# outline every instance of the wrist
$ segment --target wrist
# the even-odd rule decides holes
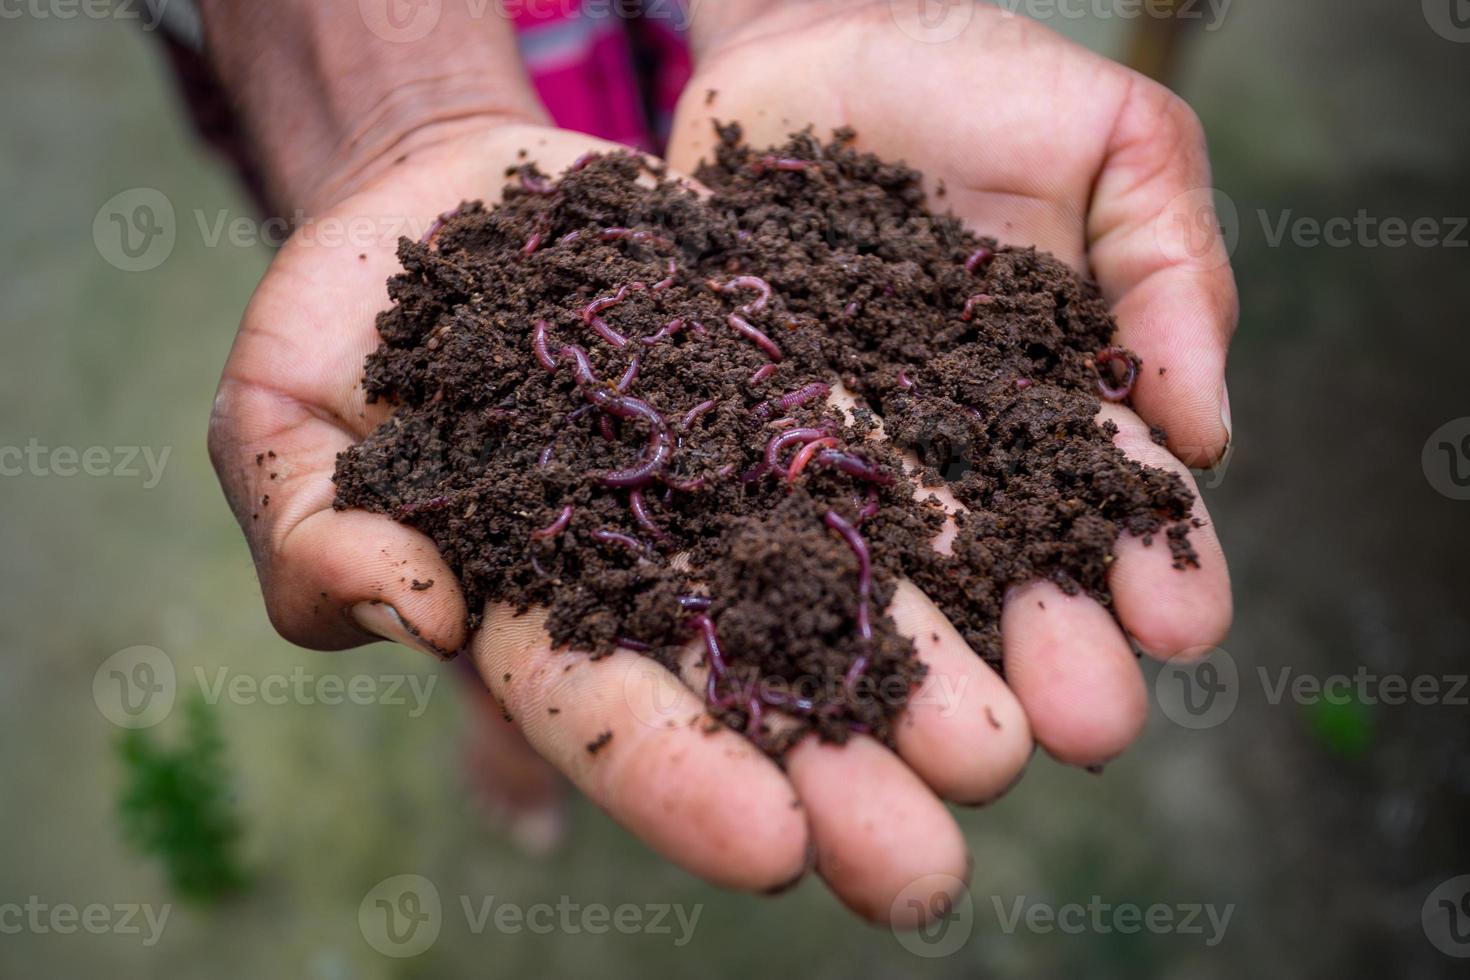
[[[233,98],[277,209],[312,213],[337,202],[379,170],[417,148],[451,138],[457,133],[509,123],[542,122],[545,116],[520,65],[512,24],[491,4],[476,16],[472,5],[413,8],[432,25],[425,33],[397,36],[388,24],[371,24],[356,0],[281,0],[267,5],[249,0],[202,0],[206,44],[220,79]]]

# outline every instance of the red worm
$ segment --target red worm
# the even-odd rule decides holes
[[[1017,378],[1015,383],[1018,390],[1024,390],[1030,387],[1034,384],[1034,380],[1027,378]]]
[[[600,479],[603,485],[621,487],[641,487],[654,479],[668,463],[672,450],[672,438],[666,419],[648,403],[637,398],[623,395],[611,395],[604,392],[602,401],[594,402],[607,414],[624,419],[641,418],[649,423],[650,430],[644,453],[637,464],[627,469],[609,472]]]
[[[653,292],[660,292],[672,286],[676,282],[677,266],[673,259],[669,259],[667,263],[667,277],[654,283],[649,289]]]
[[[964,267],[968,273],[974,274],[977,268],[981,268],[988,265],[994,257],[994,252],[990,247],[982,246],[965,259]]]
[[[522,188],[529,193],[539,195],[548,195],[554,192],[555,188],[551,182],[546,178],[535,176],[524,170],[519,175]]]
[[[747,384],[752,386],[760,384],[769,378],[777,369],[777,365],[773,363],[764,365],[751,374],[747,380]]]
[[[454,215],[455,211],[447,211],[440,214],[433,220],[420,240],[421,244],[427,245],[432,243],[449,219]]]
[[[892,482],[892,477],[883,472],[870,462],[856,455],[841,450],[823,449],[814,459],[818,464],[830,466],[857,478],[871,483],[886,485]]]
[[[871,643],[872,631],[870,613],[870,601],[872,581],[871,558],[867,543],[859,531],[835,510],[828,510],[824,516],[824,522],[830,528],[838,532],[843,538],[856,557],[858,565],[858,591],[859,597],[856,620],[859,638],[865,643]],[[865,658],[859,658],[854,667],[861,663],[865,664]],[[850,669],[849,676],[854,674]]]
[[[393,511],[394,520],[400,520],[420,512],[436,510],[452,503],[457,495],[440,495],[420,502],[408,503],[401,505]]]
[[[545,527],[533,531],[530,536],[532,540],[538,540],[556,537],[567,529],[574,511],[573,505],[568,504],[562,510],[556,519]]]
[[[860,525],[875,516],[879,510],[879,501],[876,490],[869,486],[866,500],[859,509],[857,513],[857,523]]]
[[[540,231],[536,231],[530,235],[522,248],[522,254],[529,255],[537,251],[541,246],[544,240],[544,234]]]
[[[788,412],[805,404],[817,398],[826,398],[830,393],[831,389],[828,384],[820,382],[814,382],[787,393],[777,399],[775,407],[784,412]]]
[[[658,478],[670,491],[674,491],[690,493],[696,492],[704,488],[707,484],[707,479],[702,476],[686,481],[681,481],[666,474],[660,474]],[[666,501],[670,498],[666,495]]]
[[[795,481],[818,451],[838,446],[840,441],[832,437],[824,437],[807,443],[796,453],[787,472],[787,481]]]
[[[679,425],[681,430],[687,431],[705,414],[717,406],[718,402],[714,399],[709,399],[691,408],[682,418]]]
[[[909,376],[906,370],[900,369],[897,373],[897,382],[900,388],[906,390],[912,390],[914,387],[914,382]]]
[[[636,378],[638,374],[640,366],[640,356],[636,353],[632,358],[627,368],[615,386],[618,392],[622,393],[626,393]]]
[[[752,325],[738,314],[731,313],[727,318],[727,322],[736,330],[759,346],[770,358],[774,362],[780,362],[783,357],[782,351],[770,337]]]
[[[772,296],[772,288],[768,282],[762,278],[751,275],[742,275],[734,278],[723,284],[715,280],[707,280],[707,285],[714,291],[728,293],[744,288],[751,288],[758,291],[757,298],[739,308],[742,313],[753,314],[763,311]]]
[[[665,247],[673,247],[673,241],[665,237],[652,232],[644,231],[636,231],[623,227],[609,227],[602,230],[599,235],[601,241],[609,241],[627,239],[640,244],[649,243]]]
[[[630,490],[629,495],[630,509],[636,522],[657,540],[664,541],[668,540],[668,536],[647,512],[641,489],[635,488]]]
[[[557,240],[557,244],[567,244],[580,238],[582,231],[578,229],[566,233]]]
[[[633,650],[639,652],[647,652],[652,649],[652,645],[644,641],[625,636],[619,635],[614,638],[614,643],[618,646]]]
[[[757,175],[769,170],[791,172],[804,172],[810,167],[815,165],[813,161],[809,161],[787,157],[780,157],[770,154],[765,154],[752,162],[752,169]]]
[[[764,453],[764,463],[767,470],[780,469],[780,454],[789,445],[809,442],[827,437],[830,433],[825,429],[806,427],[789,429],[778,433],[769,440]]]
[[[969,297],[966,301],[960,318],[965,321],[971,320],[976,306],[981,306],[988,305],[993,301],[993,297],[985,293],[980,293]]]
[[[600,529],[591,533],[593,538],[603,543],[620,545],[641,555],[647,554],[647,548],[641,541],[624,533],[607,529]]]
[[[1121,402],[1129,396],[1137,379],[1141,362],[1137,355],[1124,347],[1110,346],[1099,351],[1092,359],[1094,367],[1098,373],[1097,386],[1102,399],[1112,402]],[[1104,376],[1105,365],[1121,360],[1125,366],[1124,377],[1120,383],[1114,384]]]
[[[549,328],[548,320],[540,319],[536,324],[532,334],[533,351],[538,362],[549,372],[556,372],[557,364],[548,347],[547,332]]]
[[[622,302],[630,291],[638,292],[647,287],[640,281],[620,286],[616,294],[595,299],[580,311],[584,323],[589,325],[601,336],[616,346],[621,347],[627,344],[627,338],[610,327],[598,314]]]
[[[712,597],[704,596],[694,594],[678,595],[678,601],[682,608],[699,612],[707,611],[712,604]]]
[[[600,158],[601,154],[591,151],[583,153],[573,161],[569,168],[569,172],[576,172],[582,170],[592,161]]]
[[[672,337],[686,328],[686,321],[682,318],[675,318],[654,334],[642,338],[642,344],[652,346],[665,337]]]

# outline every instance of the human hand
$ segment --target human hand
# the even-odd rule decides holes
[[[977,231],[1011,244],[1035,244],[1097,279],[1119,322],[1118,342],[1141,355],[1145,363],[1128,408],[1106,404],[1100,416],[1118,424],[1117,445],[1141,463],[1175,471],[1198,493],[1183,460],[1202,467],[1222,457],[1230,437],[1223,362],[1237,313],[1235,286],[1218,234],[1201,251],[1180,240],[1210,183],[1203,137],[1194,113],[1168,90],[1074,45],[1030,21],[977,3],[960,35],[938,44],[901,3],[735,1],[695,19],[696,72],[680,104],[668,158],[676,168],[690,170],[713,149],[713,120],[740,121],[752,146],[780,144],[791,131],[812,124],[821,138],[838,126],[854,127],[859,148],[924,170],[930,192]],[[964,694],[960,710],[911,708],[899,731],[897,756],[860,738],[841,750],[806,743],[792,752],[787,770],[808,811],[821,874],[851,908],[879,919],[908,884],[932,874],[966,876],[965,844],[939,800],[973,803],[998,797],[1018,778],[1036,740],[1059,761],[1086,766],[1114,758],[1139,734],[1147,715],[1147,695],[1128,637],[1153,656],[1196,655],[1223,638],[1231,618],[1230,584],[1222,551],[1201,501],[1194,514],[1206,523],[1191,535],[1202,567],[1181,573],[1166,550],[1125,535],[1118,542],[1109,580],[1118,619],[1086,595],[1067,597],[1052,583],[1032,582],[1009,595],[1001,622],[1008,687],[974,654],[930,601],[906,582],[889,612],[937,677]],[[1172,454],[1151,442],[1147,422],[1166,427]],[[985,708],[1007,721],[998,729],[981,723]]]

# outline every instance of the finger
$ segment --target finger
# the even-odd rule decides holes
[[[1037,741],[1059,761],[1079,765],[1101,764],[1119,754],[1140,732],[1148,714],[1144,681],[1127,641],[1107,610],[1085,594],[1069,596],[1051,582],[1037,581],[1018,588],[1008,595],[1002,613],[1002,638],[1006,676],[1026,712]]]
[[[624,649],[596,661],[580,653],[552,649],[544,628],[544,614],[534,610],[518,617],[505,605],[490,605],[471,647],[482,677],[520,727],[532,746],[623,826],[661,854],[717,886],[767,892],[787,886],[805,873],[809,859],[807,819],[791,784],[771,760],[740,734],[711,722],[700,699],[654,660]]]
[[[1122,406],[1104,405],[1098,420],[1111,420],[1119,427],[1114,442],[1124,454],[1142,464],[1177,473],[1194,496],[1193,515],[1204,523],[1190,531],[1190,541],[1198,555],[1199,567],[1175,568],[1171,552],[1160,534],[1147,546],[1142,538],[1122,534],[1114,547],[1116,557],[1109,570],[1109,583],[1118,617],[1140,648],[1154,657],[1167,658],[1188,650],[1202,655],[1225,638],[1234,611],[1225,555],[1196,484],[1187,467],[1151,439],[1146,425],[1132,412]]]
[[[1032,754],[1034,744],[1026,715],[1012,689],[975,653],[936,606],[911,581],[900,582],[888,609],[900,634],[913,639],[918,658],[929,668],[922,685],[914,692],[897,724],[895,736],[899,756],[942,798],[964,804],[979,804],[999,798],[1018,780]]]
[[[948,875],[962,882],[968,878],[969,858],[962,832],[945,807],[905,763],[871,738],[859,735],[840,747],[808,737],[787,753],[787,771],[807,811],[816,852],[816,868],[840,900],[857,914],[873,922],[890,922],[899,927],[918,925],[916,910],[903,903],[894,908],[902,891],[926,875]]]
[[[1163,87],[1138,76],[1115,123],[1087,217],[1092,269],[1119,322],[1119,342],[1142,356],[1143,364],[1132,398],[1143,418],[1166,427],[1174,454],[1194,467],[1209,466],[1222,455],[1230,439],[1231,421],[1224,374],[1227,346],[1238,319],[1238,298],[1226,248],[1210,202],[1211,175],[1202,127],[1190,107]]]
[[[226,380],[218,394],[210,432],[210,454],[232,506],[250,544],[273,626],[288,640],[313,649],[343,649],[382,637],[442,658],[451,655],[465,643],[466,608],[457,580],[428,536],[379,514],[331,509],[336,490],[332,480],[336,456],[355,441],[352,435],[288,397],[262,387]]]

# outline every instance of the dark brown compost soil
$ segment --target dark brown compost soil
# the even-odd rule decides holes
[[[927,210],[917,171],[853,151],[849,131],[825,145],[808,132],[769,152],[750,150],[732,125],[696,177],[713,193],[705,200],[628,154],[584,158],[557,181],[525,164],[499,207],[462,204],[422,244],[404,240],[364,386],[396,407],[394,417],[337,461],[338,505],[386,513],[432,536],[463,584],[472,611],[488,600],[549,607],[552,640],[600,655],[621,644],[672,665],[691,640],[703,640],[711,711],[777,754],[808,730],[839,743],[856,730],[885,740],[924,668],[884,611],[899,577],[908,576],[934,599],[980,656],[1000,670],[999,617],[1006,588],[1039,577],[1110,602],[1106,574],[1118,534],[1163,535],[1178,568],[1197,563],[1189,541],[1191,495],[1177,476],[1127,461],[1095,419],[1100,397],[1124,400],[1139,361],[1111,344],[1115,326],[1096,288],[1049,255],[977,238],[952,217]],[[951,556],[930,546],[945,514],[923,487],[944,483],[965,506]],[[827,388],[842,383],[858,401],[850,416],[828,402]],[[880,417],[888,440],[873,439]]]

